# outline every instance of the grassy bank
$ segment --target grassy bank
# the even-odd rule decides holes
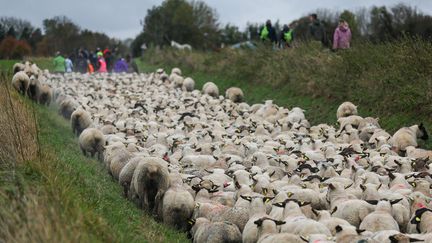
[[[9,83],[10,77],[0,79],[0,137],[2,144],[0,151],[0,241],[11,242],[187,242],[186,235],[164,226],[123,198],[121,188],[109,175],[98,161],[84,157],[79,150],[77,139],[72,134],[69,122],[57,115],[54,108],[49,109],[35,104],[11,91]]]
[[[206,80],[216,82],[222,91],[233,85],[241,87],[245,92],[246,100],[250,103],[261,102],[267,99],[272,99],[279,105],[289,107],[298,106],[307,110],[306,115],[313,124],[325,122],[331,124],[336,122],[336,109],[341,102],[349,100],[359,105],[359,115],[379,117],[382,126],[392,132],[403,126],[424,122],[432,131],[432,121],[430,115],[432,111],[432,58],[429,54],[432,50],[432,43],[420,40],[407,39],[399,42],[376,45],[369,43],[358,44],[352,49],[335,53],[324,50],[313,44],[303,44],[295,48],[281,51],[275,51],[262,47],[254,51],[246,50],[224,50],[220,52],[186,52],[169,49],[163,50],[149,50],[141,64],[143,71],[158,67],[171,68],[175,66],[181,67],[185,75],[193,77],[197,81],[199,89]],[[432,149],[432,142],[423,145]]]

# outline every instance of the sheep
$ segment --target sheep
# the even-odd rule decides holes
[[[110,159],[109,164],[109,172],[115,180],[119,180],[119,177],[121,172],[124,167],[132,157],[132,154],[124,147],[117,149],[114,154]]]
[[[20,72],[15,73],[12,79],[12,85],[15,89],[17,91],[23,95],[25,95],[26,94],[29,87],[30,81],[30,80],[26,73],[22,71],[18,71]]]
[[[79,106],[77,102],[70,97],[66,97],[60,104],[59,113],[60,114],[66,119],[70,119],[71,115],[75,110]]]
[[[357,106],[350,102],[344,102],[338,107],[337,112],[337,119],[341,118],[342,117],[347,117],[353,115],[357,115]]]
[[[428,208],[424,207],[417,209],[414,213],[411,219],[407,228],[409,233],[421,233],[423,234],[428,233],[432,233],[432,210]]]
[[[133,175],[137,165],[143,160],[143,157],[138,156],[138,157],[131,158],[128,162],[121,170],[119,176],[119,183],[123,188],[123,192],[124,197],[126,197],[132,200],[134,195],[130,194],[130,189]]]
[[[90,114],[86,111],[82,109],[78,108],[71,114],[71,122],[72,132],[78,136],[82,133],[83,130],[87,128],[92,126],[92,122]]]
[[[136,166],[132,179],[131,187],[134,191],[139,201],[138,205],[139,207],[147,210],[156,214],[159,212],[159,208],[164,194],[169,186],[169,173],[165,161],[161,159],[154,157],[147,157],[141,162]]]
[[[43,105],[49,106],[51,102],[52,98],[52,91],[51,87],[46,84],[42,84],[40,88],[40,92],[38,96],[38,102]]]
[[[174,185],[167,190],[163,196],[162,203],[161,216],[164,223],[168,225],[176,228],[180,230],[187,230],[188,226],[188,220],[192,215],[195,205],[194,199],[191,194],[180,185]]]
[[[206,94],[210,96],[215,97],[215,98],[219,96],[219,90],[217,86],[212,82],[207,82],[203,85],[202,92],[204,94]]]
[[[182,74],[181,69],[177,67],[175,67],[171,70],[171,74],[176,74],[181,76]]]
[[[185,78],[182,85],[182,89],[189,92],[193,91],[195,86],[195,82],[192,78],[188,77],[186,78]]]
[[[417,138],[419,138],[423,140],[427,140],[428,138],[428,134],[425,128],[422,123],[419,125],[412,125],[414,126],[400,128],[390,139],[389,142],[393,147],[395,151],[401,153],[401,152],[405,152],[408,146],[412,146],[416,147],[418,146],[417,142]]]
[[[97,152],[98,154],[98,159],[101,160],[104,149],[105,142],[105,138],[102,132],[99,130],[95,128],[87,128],[80,134],[79,138],[79,142],[80,148],[82,152],[86,157],[88,152],[92,158]]]
[[[284,224],[286,223],[283,221],[275,220],[267,217],[263,217],[253,222],[256,224],[258,228],[258,242],[262,243],[279,242],[301,242],[302,240],[300,237],[294,234],[290,233],[279,233],[279,231],[276,226]]]
[[[225,97],[233,102],[238,103],[242,102],[244,98],[244,96],[243,92],[240,88],[236,87],[232,87],[228,89],[227,88],[225,95]]]
[[[345,243],[360,242],[361,240],[365,240],[366,238],[365,236],[359,235],[364,231],[360,230],[358,230],[353,226],[339,225],[335,227],[336,233],[336,242],[341,243]]]
[[[319,222],[327,227],[330,231],[333,236],[336,235],[336,229],[335,229],[337,225],[349,225],[351,224],[347,221],[346,220],[334,217],[331,216],[330,212],[326,210],[318,211],[317,211],[313,209],[313,213],[318,217],[318,222]]]
[[[30,81],[29,86],[27,92],[28,95],[31,100],[38,102],[39,98],[40,91],[41,87],[41,84],[39,80],[33,75],[31,75],[29,79]]]
[[[13,74],[15,74],[20,71],[24,71],[26,66],[24,63],[15,63],[13,66]]]
[[[373,232],[377,232],[385,230],[393,230],[400,231],[397,221],[392,217],[392,209],[391,205],[392,205],[398,202],[403,199],[392,201],[391,202],[387,201],[366,201],[372,204],[377,204],[375,211],[367,215],[360,224],[359,229]]]
[[[226,221],[222,222],[211,222],[207,219],[201,217],[191,221],[192,227],[191,231],[193,238],[193,243],[212,243],[227,242],[238,243],[242,242],[241,237],[241,233],[237,226],[231,223]]]

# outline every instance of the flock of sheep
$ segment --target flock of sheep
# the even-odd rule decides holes
[[[358,116],[356,106],[349,102],[342,103],[337,112],[339,127],[323,124],[312,126],[305,117],[304,110],[297,107],[289,109],[275,105],[270,99],[263,104],[242,104],[243,94],[240,88],[227,89],[225,97],[219,95],[218,87],[212,82],[206,83],[201,91],[196,90],[194,79],[183,77],[180,69],[174,68],[169,75],[161,69],[149,74],[82,74],[74,73],[61,75],[39,70],[33,63],[14,65],[13,87],[18,91],[43,104],[56,103],[60,114],[71,121],[72,130],[79,138],[79,146],[86,156],[97,155],[109,173],[124,189],[124,196],[166,224],[189,233],[194,242],[375,242],[432,242],[431,170],[429,166],[432,152],[418,148],[417,139],[427,139],[428,135],[422,124],[402,128],[392,135],[381,128],[376,118]]]

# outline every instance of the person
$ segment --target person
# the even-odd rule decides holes
[[[76,71],[80,72],[81,73],[86,73],[87,71],[87,61],[83,54],[83,51],[80,51],[76,60]]]
[[[105,60],[102,53],[100,52],[97,53],[98,61],[98,72],[102,73],[106,73],[107,71],[106,61]]]
[[[105,61],[106,65],[107,71],[112,71],[113,66],[112,63],[113,65],[112,53],[110,49],[106,48],[103,52],[103,57]]]
[[[66,72],[69,73],[71,73],[73,70],[73,63],[71,59],[71,56],[70,56],[66,58],[65,61]]]
[[[87,59],[87,72],[91,74],[94,73],[94,67],[89,59],[88,61]]]
[[[114,68],[114,72],[119,73],[123,72],[127,72],[128,70],[128,65],[124,58],[121,58],[115,63]]]
[[[284,25],[280,35],[280,47],[282,48],[291,47],[291,46],[293,39],[293,29],[291,29],[288,25]]]
[[[272,25],[270,20],[267,20],[266,23],[266,25],[261,29],[260,34],[260,38],[263,42],[264,41],[270,40],[272,44],[273,43],[276,43],[277,41],[276,33],[275,30]]]
[[[328,42],[326,32],[324,26],[319,19],[318,20],[317,14],[311,14],[309,17],[311,23],[309,25],[309,33],[312,39],[313,40],[321,42],[322,45],[324,46],[328,46]]]
[[[131,73],[139,73],[139,71],[138,67],[136,63],[132,58],[130,54],[129,53],[126,57],[126,61],[128,65],[128,71],[126,72]]]
[[[56,56],[53,61],[54,69],[54,73],[64,73],[65,71],[65,60],[59,51],[57,51],[56,54]]]
[[[348,24],[345,20],[341,19],[337,28],[335,29],[333,39],[333,50],[343,49],[347,49],[350,48],[350,44],[352,36],[351,31]]]

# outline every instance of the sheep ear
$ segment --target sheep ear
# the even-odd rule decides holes
[[[338,207],[337,209],[337,205],[332,211],[330,214],[332,215],[333,214],[337,211]]]
[[[279,207],[284,208],[286,204],[286,202],[277,202],[279,203],[275,203],[272,205]]]
[[[262,193],[265,195],[267,195],[268,191],[268,189],[266,188],[262,188]]]
[[[318,217],[319,216],[319,212],[313,208],[311,209],[314,215]]]
[[[276,189],[272,189],[272,190],[275,196],[276,195],[279,193]],[[432,186],[432,185],[431,184],[431,186]]]
[[[276,220],[272,220],[274,221],[276,225],[282,225],[286,223],[285,221]]]
[[[360,184],[360,188],[361,188],[363,192],[364,190],[365,192],[366,188],[363,184]]]
[[[235,186],[238,190],[239,188],[240,190],[241,186],[238,181],[235,181]]]
[[[298,205],[301,207],[311,204],[311,202],[305,202],[301,201],[297,203],[299,204]]]
[[[188,219],[188,224],[193,226],[196,222],[196,220],[194,219]]]
[[[362,229],[358,229],[356,230],[358,234],[360,234],[366,231],[367,230]]]
[[[291,192],[287,192],[287,196],[290,197],[294,194]]]
[[[401,201],[402,200],[404,199],[402,198],[398,199],[392,200],[391,199],[390,204],[393,205]]]
[[[310,237],[309,236],[305,236],[301,235],[300,238],[305,242],[309,242]]]
[[[381,182],[377,188],[378,191],[382,186],[382,183]]]
[[[395,179],[395,175],[391,172],[388,173],[390,179],[393,180]]]
[[[409,242],[424,242],[424,240],[422,240],[414,238],[409,238]]]
[[[353,183],[349,185],[344,188],[345,189],[346,189],[350,188],[353,184]]]
[[[264,220],[263,219],[262,217],[261,219],[259,219],[255,221],[254,220],[254,224],[256,224],[259,228],[261,226]]]
[[[415,188],[417,184],[415,183],[417,182],[410,182],[410,185],[414,187]]]
[[[378,200],[365,200],[366,202],[373,205],[377,205],[378,204]]]
[[[331,183],[328,185],[329,189],[334,190],[337,188]]]
[[[241,195],[240,197],[245,200],[249,201],[250,203],[252,200],[253,199],[249,196],[245,196]]]
[[[338,233],[342,231],[343,230],[341,226],[339,225],[338,224],[335,228],[336,233]]]
[[[273,199],[275,197],[264,197],[263,200],[264,203],[267,203]]]

